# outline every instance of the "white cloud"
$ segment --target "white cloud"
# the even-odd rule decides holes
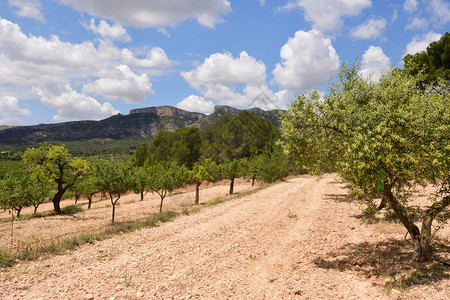
[[[412,13],[416,11],[418,7],[418,1],[416,0],[405,0],[404,4],[403,5],[403,10],[406,12],[411,14]]]
[[[216,53],[211,55],[201,64],[194,69],[188,72],[181,72],[181,76],[195,89],[201,93],[204,98],[217,101],[223,105],[228,105],[240,107],[244,107],[252,101],[253,99],[247,97],[236,89],[238,85],[244,85],[243,93],[250,86],[264,86],[266,83],[266,67],[262,61],[258,61],[244,51],[240,53],[239,57],[235,58],[229,53]]]
[[[443,26],[450,22],[450,3],[449,1],[437,0],[431,0],[429,3],[429,10],[431,10],[432,21],[439,27]]]
[[[405,29],[410,30],[417,30],[417,29],[421,30],[425,30],[427,29],[429,25],[429,21],[428,20],[424,18],[415,17],[406,25]]]
[[[266,67],[262,61],[258,61],[254,58],[250,56],[244,51],[242,51],[238,58],[234,58],[230,53],[216,53],[209,56],[202,64],[192,71],[186,72],[181,72],[181,76],[194,88],[198,90],[212,85],[219,84],[227,86],[233,86],[239,83],[261,84],[265,82],[266,72]]]
[[[175,0],[153,1],[131,0],[126,1],[120,0],[60,0],[61,2],[72,6],[79,11],[87,11],[90,15],[113,20],[118,23],[140,27],[162,27],[174,25],[188,19],[196,19],[198,23],[209,28],[213,28],[217,22],[221,22],[221,16],[231,12],[230,2],[226,0]]]
[[[124,63],[136,66],[147,68],[166,68],[171,67],[172,63],[163,49],[158,47],[154,47],[149,50],[145,58],[136,58],[134,54],[130,50],[126,49],[122,49],[122,57]]]
[[[386,26],[386,19],[382,18],[378,19],[371,19],[358,26],[351,31],[351,36],[355,38],[365,39],[369,40],[370,39],[376,39],[380,37],[382,33]]]
[[[131,38],[126,31],[122,25],[115,24],[111,26],[105,20],[101,20],[97,26],[94,19],[90,19],[90,24],[83,24],[86,28],[91,30],[95,34],[107,39],[127,42],[131,41]]]
[[[31,115],[31,111],[27,109],[20,108],[18,103],[18,99],[14,97],[8,96],[0,96],[0,115],[3,117],[0,121],[0,125],[5,125],[20,124],[22,123],[18,117],[23,116]]]
[[[130,103],[137,103],[145,101],[148,96],[153,94],[152,86],[147,75],[143,73],[139,76],[132,72],[128,66],[124,65],[120,65],[116,67],[120,72],[116,78],[102,78],[83,86],[83,93],[94,94],[100,95],[108,99],[116,100],[121,98]]]
[[[14,14],[19,17],[27,17],[36,19],[42,22],[44,22],[45,21],[41,11],[42,7],[42,6],[39,0],[8,0],[8,2],[9,6],[13,7],[17,10],[13,12],[15,13]]]
[[[274,81],[286,89],[296,91],[306,89],[310,89],[318,85],[325,84],[333,74],[339,67],[339,58],[329,39],[324,37],[321,33],[315,30],[308,31],[310,32],[301,31],[297,31],[294,37],[289,39],[287,43],[281,48],[280,55],[283,60],[282,64],[278,63],[272,73],[274,74]]]
[[[361,70],[359,71],[359,75],[372,81],[378,82],[380,78],[383,73],[389,70],[391,62],[389,58],[384,53],[381,47],[370,46],[363,55],[362,60]]]
[[[371,0],[292,0],[282,8],[289,10],[300,7],[304,9],[305,13],[305,19],[313,24],[313,28],[325,32],[338,32],[343,23],[342,17],[347,16],[354,16],[359,14],[363,9],[372,6]]]
[[[33,87],[53,91],[45,96],[48,98],[53,96],[58,97],[65,91],[65,85],[75,85],[80,87],[92,81],[105,79],[106,82],[98,81],[95,91],[102,93],[105,97],[110,96],[113,101],[119,97],[129,102],[143,101],[147,96],[152,94],[151,85],[148,77],[159,72],[163,72],[172,65],[164,50],[158,47],[147,49],[143,52],[138,49],[117,48],[111,41],[99,40],[97,45],[89,41],[81,43],[62,42],[56,35],[48,38],[24,34],[19,26],[7,20],[0,18],[0,87],[15,86],[17,90],[21,89],[23,95],[25,90],[31,91]],[[121,88],[113,91],[111,87],[112,83],[121,84]],[[123,65],[130,71],[123,73],[116,67]],[[65,117],[72,114],[61,112],[57,114]],[[20,94],[10,94],[18,98],[22,98]],[[111,85],[109,90],[105,88],[107,82]],[[76,99],[76,97],[66,97],[66,99]],[[135,76],[124,76],[131,73]],[[62,110],[70,106],[62,106]]]
[[[93,98],[79,93],[74,90],[69,86],[66,86],[64,92],[59,95],[54,95],[51,91],[43,89],[35,88],[35,92],[41,97],[41,102],[56,111],[56,115],[53,116],[54,121],[82,120],[99,120],[121,112],[114,109],[110,103],[106,102],[101,104]]]
[[[205,114],[210,114],[214,112],[214,108],[215,106],[213,102],[211,101],[205,100],[203,97],[194,95],[190,95],[181,101],[176,105],[176,107],[187,111],[193,112],[197,112]]]
[[[414,36],[410,43],[408,43],[406,47],[406,51],[404,55],[411,54],[413,55],[419,52],[425,51],[428,46],[431,42],[439,40],[441,38],[441,34],[432,32],[428,32],[428,33],[421,36]]]

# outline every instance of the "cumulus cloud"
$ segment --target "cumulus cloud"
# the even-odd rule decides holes
[[[254,58],[250,56],[244,51],[242,51],[238,58],[234,58],[231,53],[215,53],[206,58],[203,64],[199,65],[196,69],[188,72],[181,72],[181,76],[195,89],[207,89],[211,86],[219,84],[229,87],[239,83],[261,84],[265,82],[266,72],[266,67],[262,61],[258,61]]]
[[[18,117],[23,116],[31,115],[31,111],[27,109],[20,108],[19,106],[18,99],[14,97],[8,96],[0,96],[0,116],[2,117],[0,120],[0,125],[7,125],[20,124],[22,123]]]
[[[90,30],[97,35],[101,36],[103,38],[107,39],[127,42],[131,41],[131,37],[128,34],[123,26],[116,24],[112,25],[108,24],[105,20],[101,20],[98,25],[96,23],[94,19],[91,19],[89,24],[83,24],[83,26]]]
[[[312,23],[314,29],[317,29],[323,32],[337,32],[341,27],[343,23],[342,17],[347,16],[356,16],[365,8],[372,6],[371,0],[292,0],[281,9],[290,10],[296,8],[303,8],[305,19]]]
[[[324,37],[321,33],[316,30],[312,30],[307,32],[303,31],[297,31],[294,37],[289,39],[287,43],[281,48],[280,54],[282,59],[282,63],[278,63],[272,73],[274,74],[274,81],[286,89],[296,91],[306,89],[310,89],[318,85],[325,84],[333,73],[339,68],[340,61],[338,56],[329,39]]]
[[[88,85],[91,91],[102,95],[108,100],[120,98],[128,102],[144,101],[152,92],[149,76],[169,68],[172,64],[163,49],[157,47],[150,49],[146,49],[142,56],[136,49],[132,51],[126,48],[117,48],[111,41],[101,40],[96,44],[89,41],[81,43],[62,42],[56,35],[49,38],[24,34],[19,26],[7,20],[0,18],[0,88],[13,85],[22,89],[31,91],[32,87],[53,91],[46,94],[46,98],[59,97],[63,93],[70,95],[74,94],[65,92],[65,86],[74,84],[78,86]],[[57,116],[70,116],[71,112],[66,113],[60,112]],[[120,90],[111,88],[115,84],[121,84]],[[77,97],[64,97],[75,101]],[[58,109],[70,108],[70,106],[62,106]],[[45,101],[46,106],[51,101]],[[105,88],[109,83],[109,89]],[[122,65],[126,67],[117,68]]]
[[[145,58],[136,58],[133,52],[128,49],[123,49],[121,54],[123,59],[124,63],[136,66],[147,68],[166,68],[171,67],[172,63],[163,49],[159,47],[155,47],[150,49],[147,54]]]
[[[441,38],[441,34],[432,32],[428,32],[427,34],[416,36],[414,36],[410,43],[408,43],[406,47],[406,51],[404,55],[411,54],[413,55],[419,52],[425,51],[428,45],[432,42],[437,41]]]
[[[222,21],[221,16],[231,12],[230,2],[226,0],[175,0],[153,1],[131,0],[126,1],[118,0],[60,0],[61,2],[71,6],[80,11],[89,13],[90,15],[113,20],[118,23],[140,27],[162,27],[174,25],[188,19],[196,19],[198,23],[209,28],[213,28],[215,24]]]
[[[205,99],[210,99],[217,102],[222,105],[227,105],[244,108],[256,106],[265,109],[275,109],[285,105],[290,99],[290,94],[286,91],[280,91],[275,93],[268,88],[266,84],[266,68],[263,62],[257,60],[243,51],[239,56],[235,58],[229,53],[215,53],[206,58],[203,63],[199,65],[194,69],[188,72],[181,72],[181,76],[195,89],[203,95],[199,98],[189,97],[182,101],[191,104],[202,104]],[[244,85],[241,91],[237,87]]]
[[[365,39],[367,40],[372,39],[376,39],[380,37],[382,33],[386,26],[386,19],[382,18],[378,19],[371,19],[358,26],[351,31],[351,36],[355,38]]]
[[[94,94],[100,95],[108,99],[116,100],[121,98],[130,103],[137,103],[145,101],[148,96],[153,94],[152,86],[147,75],[143,73],[139,76],[132,72],[128,66],[124,65],[118,65],[117,70],[121,73],[115,78],[102,78],[83,86],[83,93]]]
[[[416,11],[418,7],[418,3],[419,4],[417,0],[405,0],[404,4],[403,5],[403,10],[406,12],[411,14],[412,13]]]
[[[411,19],[404,29],[411,30],[415,30],[420,29],[418,30],[423,30],[427,29],[429,25],[429,21],[428,20],[424,18],[415,17]]]
[[[108,102],[101,104],[93,98],[79,93],[71,88],[70,86],[66,86],[64,92],[58,95],[54,95],[51,91],[45,89],[35,88],[35,92],[41,97],[41,102],[56,111],[56,114],[52,117],[56,121],[83,120],[99,120],[121,112],[114,109],[112,105]]]
[[[439,27],[441,27],[445,25],[450,22],[450,3],[449,1],[437,0],[431,0],[429,3],[429,7],[427,8],[431,11],[432,21]]]
[[[19,17],[27,17],[39,20],[39,21],[43,22],[45,21],[41,11],[42,7],[42,6],[39,0],[8,0],[8,4],[15,9],[14,14]]]
[[[363,55],[362,60],[361,70],[359,71],[359,75],[372,81],[378,82],[384,72],[388,71],[390,67],[391,63],[389,58],[384,53],[381,47],[370,46]]]
[[[211,101],[205,100],[203,97],[195,95],[191,95],[180,101],[176,106],[176,107],[187,111],[193,112],[197,112],[205,114],[210,114],[214,112],[214,108],[215,106],[213,102]]]

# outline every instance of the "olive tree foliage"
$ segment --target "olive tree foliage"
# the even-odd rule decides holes
[[[159,195],[161,200],[160,205],[160,214],[162,211],[163,205],[163,201],[167,194],[177,188],[184,186],[186,181],[187,171],[184,166],[180,166],[173,162],[168,162],[164,163],[160,163],[151,165],[148,168],[151,174],[150,179],[150,186],[151,190],[155,192]]]
[[[23,171],[13,174],[15,175],[8,175],[0,181],[0,208],[11,211],[11,214],[16,213],[16,217],[20,217],[20,213],[24,207],[34,206],[34,212],[36,213],[38,207],[49,193],[51,186],[50,181],[42,173]]]
[[[76,184],[76,188],[78,192],[84,195],[85,195],[88,200],[88,209],[90,209],[92,204],[92,199],[95,194],[100,192],[99,183],[101,179],[99,178],[97,173],[95,172],[96,168],[94,165],[92,168],[92,172],[86,174],[82,177],[80,179]]]
[[[408,203],[410,196],[409,192],[411,187],[431,183],[448,186],[450,165],[450,107],[449,96],[445,91],[445,87],[432,90],[419,89],[420,76],[413,77],[403,70],[395,69],[384,75],[378,83],[366,81],[358,76],[359,64],[350,66],[344,64],[334,81],[330,82],[328,95],[321,99],[317,91],[307,94],[301,94],[297,99],[293,100],[282,121],[282,138],[286,152],[294,158],[299,168],[314,174],[319,174],[329,170],[337,170],[341,178],[350,183],[352,195],[358,199],[372,203],[375,198],[384,198],[389,206],[407,230],[414,246],[414,259],[421,261],[429,260],[432,252],[431,236],[432,221],[448,212],[450,201],[448,191],[436,196],[425,211],[420,230],[412,220]]]
[[[45,143],[36,148],[30,148],[26,150],[23,156],[23,160],[30,169],[35,172],[42,172],[56,184],[57,193],[53,196],[52,200],[56,214],[61,214],[60,202],[65,192],[74,185],[77,179],[85,173],[89,172],[90,168],[88,162],[80,158],[72,157],[64,146],[54,145]]]
[[[135,193],[140,195],[140,201],[144,201],[144,193],[145,193],[151,189],[151,176],[152,176],[150,168],[147,167],[149,166],[143,166],[139,167],[134,167],[132,170],[132,188]]]
[[[131,169],[130,165],[126,162],[120,161],[103,161],[99,162],[95,169],[95,173],[97,177],[99,190],[109,195],[112,207],[112,225],[115,221],[115,207],[121,196],[122,195],[128,192],[131,187],[131,181],[130,183],[131,173]]]
[[[205,181],[211,181],[215,180],[218,176],[218,167],[216,163],[210,159],[206,159],[200,163],[196,163],[191,170],[188,171],[188,182],[192,182],[196,185],[196,189],[195,204],[199,204],[199,188],[201,184]]]

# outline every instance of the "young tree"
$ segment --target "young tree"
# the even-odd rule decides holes
[[[132,186],[133,190],[136,194],[140,194],[140,201],[144,201],[144,193],[149,190],[151,189],[151,176],[150,169],[147,167],[143,166],[141,167],[134,167],[132,170]]]
[[[100,180],[97,173],[95,172],[96,168],[94,167],[92,172],[89,173],[80,178],[80,180],[76,183],[77,189],[78,191],[86,196],[88,200],[88,209],[90,209],[92,204],[92,199],[95,194],[100,192],[100,190],[99,186]]]
[[[83,174],[87,173],[89,170],[89,164],[83,159],[71,157],[64,146],[52,145],[46,143],[37,148],[30,148],[26,150],[23,156],[23,161],[33,170],[45,173],[50,178],[57,184],[57,191],[52,200],[56,214],[61,214],[60,202],[65,192],[74,185],[76,180]]]
[[[176,188],[184,186],[186,179],[186,171],[185,167],[179,166],[175,163],[161,163],[153,165],[149,167],[151,174],[151,184],[150,182],[151,189],[159,195],[161,200],[160,205],[160,213],[162,212],[163,202],[168,193],[172,191]]]
[[[408,189],[413,185],[430,183],[442,183],[449,179],[450,161],[450,104],[448,94],[435,92],[446,88],[439,88],[434,91],[418,89],[421,77],[413,77],[401,70],[395,69],[384,75],[377,84],[358,77],[359,65],[343,66],[336,81],[330,84],[330,93],[322,100],[317,93],[303,94],[292,102],[282,121],[282,133],[285,149],[295,160],[300,167],[314,173],[319,173],[332,169],[338,170],[340,176],[350,184],[353,196],[372,195],[365,200],[373,201],[372,197],[385,198],[387,203],[410,234],[415,251],[414,258],[420,261],[427,261],[432,254],[431,239],[431,225],[434,219],[445,212],[450,204],[449,194],[435,199],[425,211],[421,230],[415,225],[410,213]]]
[[[0,207],[6,210],[10,210],[12,215],[16,212],[16,217],[19,218],[20,216],[21,210],[25,207],[31,206],[30,192],[29,183],[31,183],[31,179],[27,176],[21,175],[19,176],[6,176],[0,183],[1,196],[0,203]]]
[[[195,164],[192,170],[188,171],[188,175],[189,177],[188,181],[194,183],[196,186],[196,191],[195,204],[198,205],[199,203],[199,188],[203,181],[212,181],[216,179],[218,174],[218,168],[217,164],[210,159],[206,159],[201,163]]]
[[[115,218],[115,207],[121,196],[129,190],[131,186],[130,181],[130,168],[127,163],[123,162],[113,161],[103,161],[97,165],[95,171],[97,175],[100,192],[108,193],[112,206],[112,224],[114,224]]]
[[[230,188],[229,193],[231,196],[234,192],[234,184],[235,178],[246,175],[248,172],[248,160],[245,158],[241,159],[237,159],[223,163],[223,164],[219,165],[221,175],[225,178],[231,179],[230,180]]]

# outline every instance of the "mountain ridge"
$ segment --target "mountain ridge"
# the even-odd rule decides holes
[[[171,106],[159,106],[140,108],[131,110],[129,114],[119,114],[97,121],[91,120],[73,121],[50,124],[43,124],[11,127],[0,130],[0,144],[7,145],[29,145],[44,142],[51,142],[56,141],[60,142],[81,141],[85,141],[95,139],[107,139],[118,140],[133,137],[137,137],[149,139],[153,138],[159,131],[172,131],[184,127],[195,126],[200,128],[209,125],[222,116],[228,114],[238,114],[241,110],[228,106],[216,106],[214,112],[209,115],[195,112],[191,112]],[[249,110],[272,122],[276,126],[280,126],[280,118],[281,110],[266,111],[259,108],[252,108],[247,110]]]

